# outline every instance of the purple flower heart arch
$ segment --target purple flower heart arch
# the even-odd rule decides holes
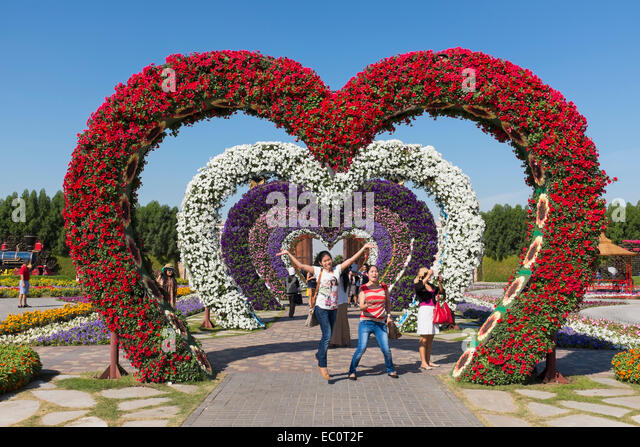
[[[482,130],[512,144],[517,157],[525,162],[525,181],[535,192],[530,203],[532,214],[542,214],[543,219],[529,222],[528,246],[523,251],[522,264],[507,287],[509,304],[504,306],[486,342],[460,359],[458,378],[485,384],[522,383],[553,345],[553,336],[582,297],[591,280],[599,233],[606,227],[605,206],[602,196],[609,179],[599,166],[597,150],[586,134],[586,121],[572,104],[530,72],[507,61],[457,47],[440,52],[422,51],[391,57],[368,67],[338,92],[331,92],[314,72],[289,59],[277,59],[245,51],[226,51],[169,56],[163,66],[151,65],[129,79],[90,116],[87,129],[80,133],[64,183],[67,243],[82,283],[96,308],[103,315],[110,330],[119,332],[123,349],[143,381],[187,380],[203,376],[197,342],[190,337],[177,343],[175,352],[163,352],[162,329],[171,327],[139,239],[131,223],[145,155],[162,141],[167,129],[175,134],[179,128],[210,117],[228,117],[238,111],[268,119],[305,142],[316,159],[341,172],[348,169],[355,155],[380,132],[393,129],[394,124],[424,114],[459,117],[475,121]]]
[[[274,256],[284,248],[283,243],[292,233],[300,231],[313,235],[328,245],[332,245],[347,234],[350,229],[343,226],[327,227],[304,227],[300,225],[270,228],[266,221],[266,215],[273,205],[268,203],[267,198],[272,192],[281,192],[287,199],[286,207],[297,206],[288,202],[289,182],[277,181],[251,188],[230,210],[221,237],[222,255],[231,276],[256,310],[279,308],[285,297],[284,283],[287,273],[283,258]],[[410,276],[415,275],[421,266],[431,266],[438,249],[438,234],[433,218],[426,204],[418,199],[408,188],[387,180],[372,180],[357,189],[362,192],[373,192],[376,206],[374,210],[375,222],[373,233],[369,235],[378,247],[377,265],[385,282],[391,285],[392,306],[397,310],[406,308],[412,299],[413,291],[409,283],[405,281],[395,288],[396,282],[401,275]],[[345,223],[344,208],[340,208],[340,214],[335,221]],[[298,203],[298,212],[304,208],[305,203]]]

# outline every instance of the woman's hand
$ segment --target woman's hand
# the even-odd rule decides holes
[[[282,251],[276,254],[276,256],[281,256],[285,254],[289,255],[290,256],[291,256],[288,250],[283,250],[285,251]]]

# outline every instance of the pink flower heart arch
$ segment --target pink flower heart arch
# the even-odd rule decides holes
[[[163,66],[150,65],[117,88],[88,120],[88,129],[80,134],[64,183],[66,206],[64,213],[68,246],[84,287],[111,330],[119,332],[123,347],[142,381],[187,380],[202,377],[210,367],[192,336],[181,337],[172,353],[162,351],[162,328],[169,327],[160,294],[131,223],[145,155],[162,141],[167,129],[176,134],[180,126],[213,117],[228,117],[237,111],[268,119],[305,142],[316,159],[337,171],[347,171],[354,156],[378,134],[424,113],[475,120],[482,130],[512,145],[517,157],[524,162],[526,183],[535,191],[530,201],[529,246],[523,249],[522,264],[507,286],[505,299],[483,342],[472,352],[465,353],[456,367],[457,378],[482,384],[522,383],[553,345],[553,337],[590,284],[599,233],[606,227],[605,206],[601,197],[609,179],[599,167],[596,145],[585,135],[586,122],[573,105],[531,73],[507,61],[457,47],[440,52],[422,51],[392,57],[371,65],[336,92],[331,92],[315,73],[292,60],[243,51],[225,51],[169,56]]]

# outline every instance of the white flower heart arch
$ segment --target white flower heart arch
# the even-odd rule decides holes
[[[238,185],[245,184],[255,177],[274,177],[304,186],[315,194],[320,204],[342,203],[345,193],[354,191],[367,180],[379,178],[412,181],[414,185],[427,191],[446,212],[438,243],[441,250],[446,236],[446,248],[443,252],[439,269],[443,277],[447,300],[453,307],[471,281],[474,268],[479,265],[483,252],[483,240],[484,222],[479,212],[479,205],[469,179],[461,170],[448,162],[431,146],[405,144],[398,140],[375,141],[361,151],[354,160],[348,172],[330,173],[311,157],[307,149],[290,143],[266,142],[235,146],[210,160],[189,183],[178,216],[178,245],[193,288],[197,290],[203,303],[209,308],[220,326],[229,328],[254,329],[260,326],[247,299],[228,273],[220,252],[220,235],[218,227],[221,221],[219,210],[225,200],[235,192]]]

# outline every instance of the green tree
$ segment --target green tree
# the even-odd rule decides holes
[[[520,205],[513,207],[509,205],[501,205],[497,204],[491,211],[485,213],[481,213],[486,225],[484,234],[485,250],[485,255],[493,259],[500,261],[509,255],[518,254],[524,245],[527,232],[527,221],[528,215],[527,210]]]

